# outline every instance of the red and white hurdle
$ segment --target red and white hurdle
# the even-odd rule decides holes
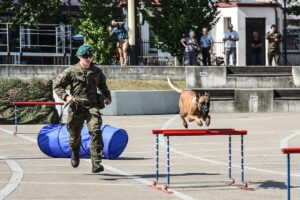
[[[248,187],[248,183],[244,181],[244,137],[247,133],[247,130],[224,129],[166,129],[164,130],[152,130],[152,133],[156,135],[156,179],[153,183],[153,185],[148,185],[148,186],[167,193],[172,193],[167,190],[170,184],[170,175],[171,177],[170,170],[170,137],[179,136],[206,136],[229,135],[229,155],[228,164],[229,178],[230,182],[226,182],[226,184],[231,185],[235,184],[235,180],[232,176],[231,171],[231,135],[241,135],[241,177],[242,185],[237,187],[246,190],[254,190],[249,188]],[[159,134],[161,134],[167,138],[167,185],[165,185],[163,189],[157,186],[158,181],[159,177]]]
[[[18,105],[20,106],[29,105],[33,105],[31,106],[36,105],[60,105],[61,107],[61,112],[63,112],[63,107],[64,103],[62,102],[13,102],[12,105],[14,105],[15,121],[15,131],[13,133],[14,136],[16,136],[18,131],[18,126],[17,128],[18,122],[18,111],[17,107]]]
[[[291,199],[290,190],[290,154],[293,154],[300,153],[300,148],[283,148],[282,151],[285,154],[287,154],[287,199],[289,200]]]

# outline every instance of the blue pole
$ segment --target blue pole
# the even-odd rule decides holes
[[[15,134],[17,134],[17,105],[15,105]]]
[[[243,135],[241,135],[241,180],[244,185],[244,148],[243,139]]]
[[[231,180],[231,135],[229,135],[229,167],[228,165],[229,171],[229,180]]]
[[[287,199],[290,200],[290,154],[287,154]]]
[[[169,142],[169,136],[167,136],[167,183],[168,187],[170,183],[170,157]]]
[[[158,181],[159,177],[159,138],[157,133],[156,135],[156,181]]]

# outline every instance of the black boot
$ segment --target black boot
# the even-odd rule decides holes
[[[104,167],[99,163],[101,162],[94,162],[92,158],[92,173],[98,173],[104,171]]]
[[[72,152],[71,163],[71,164],[73,168],[77,168],[79,165],[80,161],[80,157],[79,153],[76,153]]]

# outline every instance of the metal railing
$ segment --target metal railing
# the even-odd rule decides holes
[[[268,3],[272,4],[273,3],[279,3],[278,0],[229,0],[229,2],[240,3],[248,3],[246,4],[251,3]],[[221,3],[225,3],[228,1],[226,0],[220,0],[217,2]]]
[[[40,24],[36,27],[32,27],[23,25],[11,27],[9,23],[0,23],[0,55],[8,57],[13,56],[14,58],[13,63],[21,63],[21,56],[32,57],[47,57],[68,58],[68,62],[66,64],[70,62],[72,51],[72,34],[70,25],[44,24]]]
[[[157,50],[153,44],[148,40],[140,40],[138,43],[138,52],[139,64],[142,65],[158,65],[163,66],[174,65],[174,59],[173,57],[165,56]],[[225,53],[224,46],[224,42],[222,41],[220,42],[214,42],[214,46],[213,51],[215,57],[222,57],[224,58]]]

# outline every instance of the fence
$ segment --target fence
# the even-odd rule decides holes
[[[153,42],[149,40],[139,40],[138,45],[138,52],[139,64],[142,65],[153,65],[170,66],[174,65],[174,58],[170,55],[166,53],[158,51]],[[224,49],[224,42],[220,41],[222,42],[214,42],[214,55],[217,57],[224,57],[225,52]],[[215,62],[211,64],[215,65]]]
[[[251,3],[271,3],[269,4],[274,3],[278,3],[278,0],[229,0],[230,4],[231,2],[236,3],[248,3],[246,4]],[[222,3],[227,3],[227,0],[220,0],[217,2]]]
[[[46,57],[59,58],[63,60],[63,62],[53,64],[70,64],[72,50],[71,25],[44,24],[40,24],[36,27],[28,26],[24,25],[16,26],[11,26],[7,23],[0,23],[0,55],[4,57],[2,57],[2,63],[26,64],[28,59],[24,59],[24,57]]]

